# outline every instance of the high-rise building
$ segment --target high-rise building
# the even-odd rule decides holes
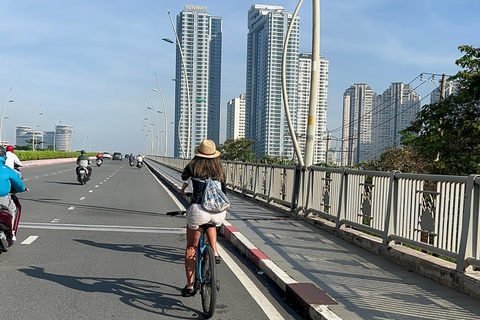
[[[415,119],[416,115],[420,110],[420,105],[421,97],[413,90],[411,85],[400,82],[394,82],[380,95],[375,95],[372,107],[372,129],[371,127],[372,136],[371,159],[378,158],[387,148],[400,146],[401,138],[400,131],[408,127]]]
[[[57,125],[55,126],[55,130],[54,141],[55,149],[61,151],[68,151],[66,152],[72,151],[72,126],[70,125]]]
[[[342,166],[353,166],[363,161],[367,161],[371,159],[372,131],[372,104],[374,93],[372,89],[366,84],[362,84],[358,83],[351,86],[345,91],[343,99],[343,112],[342,135],[342,158],[341,160]]]
[[[234,139],[245,138],[245,106],[246,96],[244,93],[239,95],[239,97],[234,98],[227,103],[227,118],[226,139]]]
[[[458,93],[459,87],[459,86],[458,82],[451,81],[447,81],[446,83],[445,94],[445,98],[453,94],[454,94]],[[441,87],[439,86],[434,90],[433,90],[431,95],[430,98],[430,104],[436,103],[440,101],[441,91]]]
[[[324,162],[326,161],[327,142],[329,138],[327,134],[327,105],[328,83],[328,73],[329,61],[321,56],[319,62],[318,97],[315,116],[315,130],[314,153],[313,163]],[[312,57],[311,53],[300,53],[299,58],[298,93],[297,116],[297,129],[296,133],[300,148],[304,157],[309,109],[310,99],[311,69],[311,61]]]
[[[33,143],[35,143],[35,149],[38,148],[42,149],[43,147],[43,138],[44,140],[43,132],[35,130],[32,130],[30,126],[17,126],[16,129],[16,145],[21,146],[32,146],[33,149]]]
[[[245,134],[246,138],[254,140],[253,150],[259,158],[264,155],[292,157],[293,153],[292,144],[285,115],[285,110],[282,97],[282,60],[285,37],[290,23],[293,17],[293,13],[288,13],[280,6],[253,4],[249,10],[248,16],[246,87],[246,123]],[[298,16],[295,20],[288,44],[286,67],[286,86],[289,108],[293,124],[296,131],[298,65],[299,31],[299,19]]]
[[[195,148],[204,139],[210,139],[219,145],[220,117],[221,63],[222,33],[222,18],[210,16],[205,6],[199,6],[185,5],[183,11],[177,15],[176,26],[181,53],[177,45],[176,58],[175,114],[175,136],[174,153],[175,157],[191,157]],[[190,128],[190,150],[187,150],[188,128]],[[186,71],[188,82],[188,87],[185,80],[184,68]],[[188,123],[190,104],[190,124]]]

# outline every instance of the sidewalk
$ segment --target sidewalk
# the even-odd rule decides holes
[[[327,231],[318,228],[300,219],[291,218],[288,213],[270,207],[234,192],[227,193],[232,204],[227,219],[221,230],[224,236],[252,261],[285,292],[287,298],[295,302],[301,315],[305,318],[316,319],[445,319],[480,319],[480,302],[472,297],[410,271],[382,257],[344,240]],[[149,160],[149,163],[162,178],[166,182],[177,189],[181,186],[180,173]]]

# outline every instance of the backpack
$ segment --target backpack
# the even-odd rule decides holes
[[[205,180],[205,187],[202,198],[202,208],[206,211],[212,213],[218,213],[223,211],[229,208],[230,204],[228,199],[219,186],[221,184],[217,181],[213,181],[210,177]]]

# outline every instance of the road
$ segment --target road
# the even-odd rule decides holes
[[[203,319],[200,295],[184,299],[179,293],[185,282],[183,259],[185,241],[185,218],[165,216],[165,212],[179,210],[178,200],[174,200],[168,190],[145,168],[139,169],[130,167],[125,159],[121,161],[106,160],[100,168],[93,167],[93,179],[83,186],[76,182],[74,163],[23,168],[24,183],[30,191],[19,195],[23,208],[16,244],[6,253],[0,254],[0,277],[2,292],[0,311],[1,319],[142,319]],[[218,267],[221,288],[214,319],[301,319],[283,300],[278,290],[268,279],[257,274],[254,266],[224,239],[219,238],[224,260]]]

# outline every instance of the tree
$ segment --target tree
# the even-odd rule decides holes
[[[221,158],[228,161],[251,162],[255,162],[255,154],[251,151],[254,141],[249,139],[242,138],[238,139],[229,139],[224,143],[219,145],[218,149],[221,153]]]
[[[456,95],[452,95],[436,103],[424,106],[410,126],[402,131],[403,143],[412,148],[414,159],[425,159],[429,173],[452,175],[466,175],[480,172],[480,48],[475,48],[471,46],[460,46],[459,50],[464,53],[463,57],[456,60],[456,64],[464,69],[449,79],[459,83],[459,90]]]

